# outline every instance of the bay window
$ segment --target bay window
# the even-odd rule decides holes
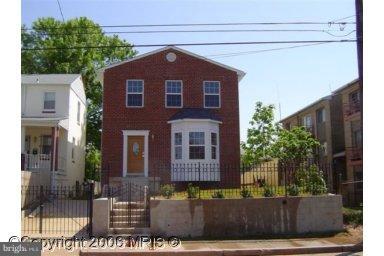
[[[217,133],[211,133],[211,159],[216,159],[217,157],[217,150],[216,152],[217,146]]]
[[[193,160],[198,159],[205,159],[205,140],[204,136],[205,136],[204,132],[189,132],[189,159]]]
[[[174,139],[175,151],[175,159],[177,160],[182,159],[182,133],[180,132],[176,133],[175,133]]]

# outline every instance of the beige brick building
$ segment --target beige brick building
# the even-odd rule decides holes
[[[361,94],[359,81],[356,79],[335,91],[333,93],[341,98],[343,109],[344,134],[345,146],[345,157],[346,161],[345,178],[344,180],[346,184],[343,187],[345,193],[347,190],[349,195],[347,200],[357,203],[362,202],[363,188],[363,154],[362,133],[361,110]]]
[[[362,202],[362,181],[363,177],[362,158],[362,129],[360,107],[361,100],[359,81],[356,79],[334,91],[331,95],[324,97],[289,116],[280,121],[286,129],[296,126],[303,126],[318,139],[322,147],[315,155],[318,158],[331,164],[333,181],[341,179],[344,184],[344,193],[349,192],[346,200],[358,201]],[[335,190],[339,188],[339,184],[334,181],[334,186]]]

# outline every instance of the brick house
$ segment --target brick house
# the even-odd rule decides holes
[[[361,99],[360,84],[358,79],[355,79],[333,92],[334,94],[341,98],[343,119],[343,133],[345,144],[345,151],[346,169],[343,178],[344,183],[343,190],[346,200],[348,204],[357,205],[362,203],[363,197],[363,148],[362,133],[361,110]]]
[[[220,166],[240,166],[239,111],[238,84],[245,74],[244,72],[176,47],[168,46],[109,66],[101,70],[103,85],[102,161],[103,168],[107,169],[110,183],[120,183],[127,180],[144,181],[152,179],[160,179],[172,181],[208,181],[218,185],[234,179],[230,172],[224,172]],[[199,170],[186,173],[184,166],[197,165],[214,166],[214,170]]]

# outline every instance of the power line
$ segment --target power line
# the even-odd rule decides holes
[[[356,39],[345,39],[343,40],[309,40],[305,41],[305,40],[301,41],[297,40],[295,41],[254,41],[232,42],[216,42],[208,43],[210,42],[198,43],[184,43],[162,44],[140,44],[134,45],[136,44],[112,45],[95,45],[81,46],[59,47],[46,47],[22,48],[21,51],[35,51],[56,50],[60,50],[83,49],[92,49],[115,48],[127,48],[127,47],[131,48],[136,47],[136,48],[145,47],[155,47],[178,46],[201,46],[224,45],[235,45],[268,44],[287,44],[318,43],[335,42],[339,43],[356,42]]]
[[[63,22],[65,21],[61,6],[59,0],[57,0],[58,5],[60,12]]]
[[[221,30],[215,29],[213,30],[155,30],[133,31],[114,31],[92,32],[88,32],[66,33],[56,33],[42,32],[46,35],[57,36],[70,36],[74,35],[95,34],[101,33],[106,34],[144,34],[165,33],[220,33],[245,32],[301,32],[317,32],[326,33],[333,36],[337,36],[330,33],[331,32],[337,32],[341,30],[332,30],[310,29],[227,29]],[[342,37],[347,35],[341,35]],[[355,31],[354,29],[351,33]]]
[[[222,23],[185,23],[163,24],[143,24],[121,25],[109,25],[87,26],[75,26],[70,28],[74,29],[78,29],[99,28],[118,28],[120,27],[129,28],[156,27],[171,27],[194,26],[233,26],[256,25],[267,25],[265,26],[274,25],[328,25],[330,22],[323,22],[301,21],[294,21],[292,22],[244,22]],[[354,22],[333,22],[333,24],[357,24]],[[56,29],[60,30],[66,28],[58,27],[49,27],[43,29],[50,29],[54,30]],[[37,28],[22,28],[22,30],[40,30]]]
[[[237,56],[254,54],[258,53],[276,51],[289,49],[306,47],[318,45],[323,44],[333,43],[331,42],[319,42],[321,43],[317,43],[300,45],[285,47],[274,48],[268,49],[258,50],[252,51],[234,52],[230,53],[226,53],[210,55],[207,55],[204,57],[217,58],[233,57]]]
[[[347,16],[342,18],[336,19],[332,21],[328,22],[333,24],[336,22],[337,22],[350,18],[357,16],[355,15],[349,15],[351,16]]]

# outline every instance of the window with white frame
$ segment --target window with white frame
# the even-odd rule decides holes
[[[207,108],[219,108],[220,106],[220,82],[218,81],[204,81],[204,107]]]
[[[189,159],[193,160],[196,159],[205,159],[205,140],[204,136],[205,136],[204,132],[189,132]]]
[[[178,160],[182,159],[182,133],[180,132],[178,132],[174,134],[174,138],[175,154],[175,159]]]
[[[126,106],[129,107],[143,107],[144,105],[144,82],[141,80],[127,80],[126,87]]]
[[[172,80],[167,80],[165,86],[165,99],[166,107],[182,107],[182,81]]]
[[[45,92],[44,95],[44,102],[43,109],[46,111],[54,111],[55,109],[55,92]]]
[[[80,116],[81,106],[80,101],[78,101],[77,108],[77,123],[80,124]]]
[[[212,131],[211,136],[211,159],[217,159],[217,133],[213,133]]]

